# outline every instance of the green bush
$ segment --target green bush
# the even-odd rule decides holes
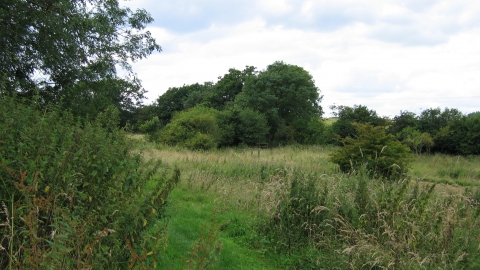
[[[398,141],[393,135],[385,133],[385,128],[382,126],[375,127],[370,124],[363,124],[353,123],[357,134],[354,138],[348,137],[341,140],[343,146],[330,155],[330,160],[338,165],[341,171],[347,173],[364,169],[373,177],[398,178],[407,172],[408,166],[412,159],[412,155],[409,148]]]
[[[131,153],[131,143],[123,131],[117,128],[119,119],[118,110],[109,108],[92,122],[77,121],[72,115],[53,108],[41,112],[6,97],[0,101],[0,213],[0,246],[7,248],[0,252],[0,269],[21,269],[72,269],[76,268],[117,269],[137,266],[151,269],[160,255],[164,226],[161,222],[168,195],[179,179],[179,170],[175,171],[172,177],[157,173],[160,164],[143,164],[139,156]]]
[[[185,141],[183,145],[188,149],[193,150],[207,150],[211,149],[216,148],[217,145],[214,138],[212,136],[198,132],[192,137]]]
[[[221,137],[221,132],[217,123],[217,119],[218,111],[214,109],[199,106],[194,108],[184,111],[178,113],[173,117],[172,121],[168,124],[159,132],[158,137],[159,142],[171,145],[177,145],[193,149],[198,149],[197,146],[203,149],[208,146],[208,149],[216,147]]]
[[[139,126],[139,130],[142,132],[147,134],[147,137],[149,141],[156,141],[158,136],[158,133],[162,126],[158,116],[154,116],[153,118],[145,122]]]

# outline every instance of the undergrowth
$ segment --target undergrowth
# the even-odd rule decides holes
[[[143,163],[139,154],[132,154],[131,144],[124,131],[117,129],[119,118],[118,111],[110,107],[91,122],[75,119],[71,114],[52,108],[38,112],[33,105],[26,105],[5,97],[0,103],[0,236],[0,269],[114,269],[125,268],[152,269],[161,256],[160,252],[165,244],[164,232],[166,227],[164,212],[168,196],[181,177],[178,168],[171,173],[161,169],[160,162]]]
[[[316,269],[330,265],[332,260],[338,269],[370,269],[374,268],[391,269],[429,269],[433,268],[474,269],[480,267],[480,259],[477,255],[480,242],[480,205],[475,203],[479,192],[467,191],[463,194],[439,194],[434,192],[436,185],[425,185],[416,181],[404,180],[384,182],[370,179],[362,172],[348,178],[338,176],[318,178],[310,175],[294,172],[289,174],[282,173],[281,179],[271,178],[288,183],[276,191],[277,206],[273,214],[265,216],[264,226],[260,228],[259,233],[267,236],[269,241],[268,248],[273,252],[281,254],[292,254],[296,256],[294,260],[289,262],[289,267],[307,269]],[[299,256],[298,250],[303,250],[306,245],[311,251]],[[319,259],[325,254],[331,254],[329,258]]]

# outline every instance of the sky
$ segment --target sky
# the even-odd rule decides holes
[[[333,105],[364,105],[381,115],[392,117],[406,111],[417,113],[429,108],[456,108],[466,114],[480,110],[480,0],[330,0],[163,0],[120,0],[120,4],[133,10],[146,9],[155,21],[147,27],[162,48],[162,52],[157,52],[133,64],[134,69],[148,93],[146,104],[151,103],[170,88],[196,83],[215,82],[231,68],[242,70],[247,66],[255,66],[260,71],[277,61],[302,67],[311,74],[323,98],[320,104],[325,110],[324,118],[332,116],[329,107]]]

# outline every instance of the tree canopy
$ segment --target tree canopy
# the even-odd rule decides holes
[[[157,99],[154,105],[157,109],[149,108],[148,112],[156,112],[160,121],[165,124],[173,120],[175,114],[199,106],[217,110],[217,123],[220,129],[217,145],[224,146],[243,144],[254,145],[265,142],[279,144],[294,142],[301,143],[316,143],[325,141],[315,138],[316,134],[322,136],[324,126],[321,121],[322,109],[320,105],[321,97],[311,75],[301,67],[280,62],[275,62],[265,70],[258,72],[254,66],[246,66],[243,71],[232,68],[224,76],[220,76],[217,83],[208,82],[200,84],[185,85],[181,87],[172,87]],[[193,110],[193,112],[201,112],[201,110]]]
[[[5,94],[15,94],[29,98],[37,95],[43,103],[60,102],[77,114],[88,114],[102,111],[111,104],[123,110],[130,110],[140,102],[145,92],[131,67],[130,63],[143,58],[155,51],[162,51],[145,26],[154,20],[145,10],[132,11],[128,8],[120,7],[117,0],[61,0],[57,1],[37,0],[5,0],[0,3],[0,73],[2,80],[0,90]],[[126,75],[120,76],[117,72],[117,68],[122,68]]]
[[[360,123],[364,124],[368,123],[374,126],[379,126],[386,125],[386,119],[378,116],[377,112],[369,109],[363,105],[354,105],[353,107],[340,105],[334,105],[330,107],[333,111],[334,116],[339,118],[332,126],[332,132],[337,135],[341,138],[352,137],[356,135],[357,129],[353,125],[353,123]]]
[[[291,65],[278,61],[268,66],[265,71],[261,71],[257,76],[251,77],[246,81],[242,91],[236,98],[235,102],[240,106],[256,110],[266,115],[270,126],[270,139],[282,141],[286,139],[291,139],[298,142],[302,142],[302,138],[301,134],[306,130],[308,123],[312,117],[320,117],[323,113],[322,108],[319,104],[322,98],[311,75],[301,67],[295,65]],[[279,138],[281,131],[286,129],[292,132],[290,138]]]

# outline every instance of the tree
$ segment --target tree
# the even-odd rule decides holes
[[[419,115],[418,120],[418,129],[422,132],[427,132],[434,136],[439,132],[442,127],[446,127],[450,121],[459,120],[464,116],[461,112],[456,109],[452,109],[446,108],[443,111],[439,108],[430,108],[425,110]]]
[[[213,83],[207,82],[203,84],[196,83],[189,85],[185,85],[181,87],[172,87],[167,90],[163,95],[159,96],[156,102],[158,109],[159,117],[162,122],[167,123],[171,120],[175,112],[179,112],[187,109],[195,107],[197,105],[204,103],[204,97],[211,93],[213,88]]]
[[[440,129],[440,131],[436,134],[435,139],[436,144],[439,144],[438,150],[445,153],[467,155],[476,155],[480,154],[480,144],[478,143],[480,140],[480,117],[474,114],[467,117],[462,117],[461,119],[450,122],[447,126]]]
[[[413,151],[417,154],[421,154],[423,149],[425,148],[429,154],[431,148],[434,146],[434,141],[430,134],[426,132],[421,132],[412,127],[408,126],[398,133],[396,137],[400,140],[406,145]]]
[[[425,110],[419,115],[417,124],[417,128],[421,133],[426,132],[430,134],[434,139],[435,145],[432,149],[435,153],[436,151],[445,152],[455,152],[455,150],[451,150],[459,143],[457,142],[451,143],[449,139],[445,139],[445,136],[450,136],[449,133],[450,128],[448,126],[452,123],[460,120],[465,117],[461,112],[456,109],[452,109],[446,108],[443,111],[439,108],[431,108]]]
[[[229,69],[229,73],[226,74],[222,77],[218,77],[219,81],[215,84],[214,89],[210,93],[205,96],[205,105],[219,110],[224,110],[228,104],[233,102],[238,94],[242,91],[246,80],[252,76],[256,76],[257,72],[255,67],[251,66],[247,66],[242,72],[233,68]]]
[[[334,116],[339,118],[332,126],[333,133],[340,135],[338,136],[343,139],[343,138],[355,136],[357,129],[353,125],[353,123],[369,123],[375,126],[382,126],[386,124],[386,120],[378,116],[375,110],[369,110],[366,106],[362,105],[355,105],[352,107],[340,105],[341,106],[334,105],[330,107],[333,111]]]
[[[406,146],[401,143],[391,134],[386,134],[383,126],[374,126],[369,123],[366,124],[354,123],[353,124],[357,131],[354,137],[348,137],[342,140],[343,146],[330,155],[330,160],[339,165],[340,170],[347,173],[364,169],[373,177],[383,177],[391,179],[395,179],[401,177],[407,170],[412,157],[411,151]]]
[[[235,115],[236,119],[235,132],[239,142],[244,144],[251,145],[257,145],[260,143],[266,143],[266,137],[269,131],[266,118],[264,115],[251,109],[247,108],[242,110],[238,110]]]
[[[407,111],[400,111],[400,115],[394,117],[393,122],[389,127],[388,129],[389,133],[395,135],[397,134],[407,127],[409,127],[416,128],[417,124],[418,121],[415,113]]]
[[[315,116],[319,117],[323,113],[322,108],[319,104],[322,98],[319,94],[319,90],[315,85],[314,81],[311,75],[301,67],[287,64],[283,62],[276,62],[270,65],[256,76],[250,76],[245,82],[242,92],[238,94],[235,100],[236,104],[243,108],[250,108],[265,115],[270,127],[270,140],[277,138],[277,142],[285,139],[280,136],[275,136],[277,132],[283,130],[289,130],[293,132],[294,139],[298,142],[302,142],[303,138],[301,135],[306,129],[307,125],[311,118]]]
[[[303,140],[305,144],[311,144],[322,145],[327,143],[326,128],[326,126],[324,120],[318,117],[312,117],[309,122],[308,121],[306,132],[302,135],[304,135],[304,140]]]
[[[63,103],[64,107],[80,114],[89,114],[101,111],[110,105],[114,105],[123,110],[131,110],[143,99],[145,91],[131,68],[130,63],[148,56],[155,50],[162,51],[149,32],[144,30],[146,25],[154,20],[144,9],[133,12],[129,9],[120,7],[117,0],[86,0],[82,1],[68,0],[51,1],[43,0],[4,0],[0,5],[0,75],[3,81],[0,91],[6,94],[15,94],[28,98],[39,97],[42,103]],[[128,74],[122,77],[117,74],[117,66],[122,68]]]

